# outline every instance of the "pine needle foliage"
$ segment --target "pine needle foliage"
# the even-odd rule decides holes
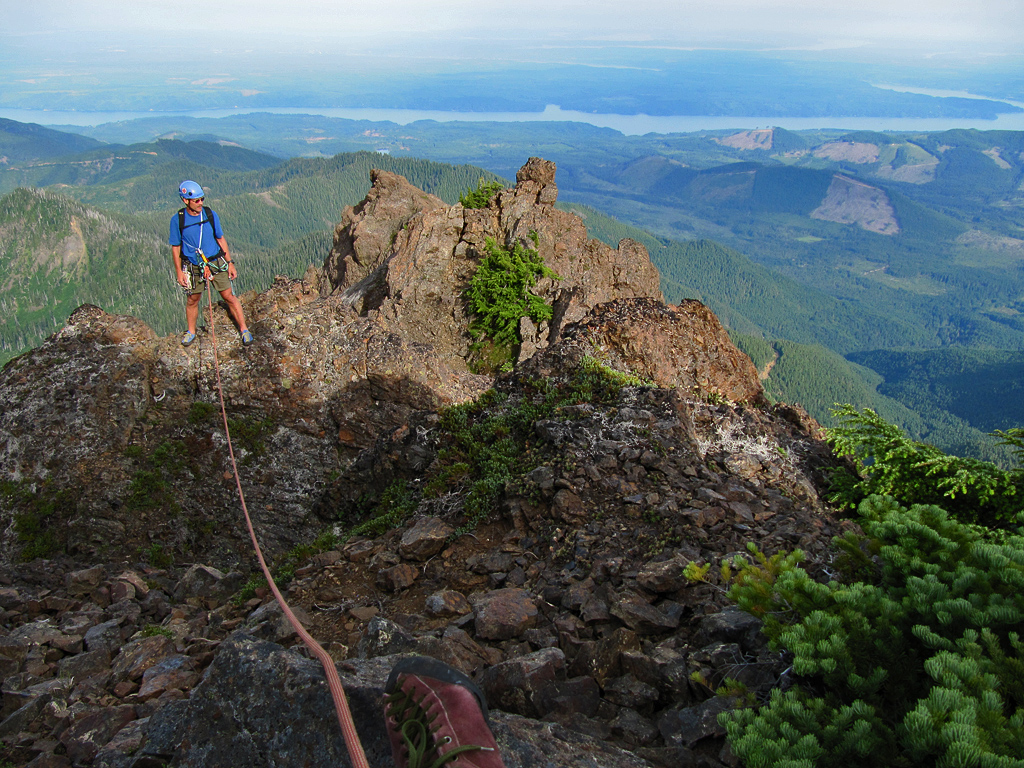
[[[479,181],[476,189],[469,189],[459,197],[459,202],[464,208],[475,209],[479,209],[487,207],[494,196],[504,188],[503,183],[496,181],[487,181],[481,177]]]
[[[545,265],[536,248],[528,248],[518,241],[508,248],[498,245],[492,237],[485,240],[485,253],[464,294],[473,318],[470,325],[471,332],[505,350],[511,350],[521,343],[519,326],[522,318],[529,318],[535,325],[550,320],[553,314],[552,308],[543,298],[532,293],[532,289],[541,277],[558,279],[558,275]],[[535,246],[537,242],[537,233],[531,233]]]
[[[900,428],[887,422],[870,409],[858,411],[851,405],[843,405],[832,410],[840,425],[828,431],[829,441],[837,455],[850,457],[855,462],[857,474],[834,477],[832,502],[851,508],[871,494],[891,495],[904,504],[938,504],[963,521],[998,527],[1016,527],[1024,523],[1024,469],[1002,469],[991,462],[945,454],[935,446],[910,439]],[[1012,447],[1019,458],[1024,450],[1024,431],[1015,429],[994,433],[1003,443]]]
[[[839,767],[868,764],[914,768],[921,766],[1024,766],[1024,643],[1019,632],[1024,625],[1024,538],[1007,536],[997,545],[934,505],[901,506],[891,497],[871,496],[859,505],[864,534],[849,533],[836,543],[860,567],[844,581],[816,582],[788,556],[742,568],[728,594],[747,610],[766,618],[765,631],[773,648],[790,653],[798,685],[786,691],[776,690],[765,706],[726,713],[721,717],[733,750],[749,768],[792,766]]]

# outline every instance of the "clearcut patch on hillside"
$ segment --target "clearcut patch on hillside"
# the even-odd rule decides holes
[[[1006,170],[1010,170],[1013,166],[1002,157],[1001,154],[1002,148],[998,147],[994,147],[982,151],[982,153],[992,159],[1000,169]]]
[[[897,235],[900,230],[891,201],[883,190],[841,175],[835,175],[823,203],[810,214],[811,218],[845,224],[855,224],[863,229],[885,235]]]
[[[875,144],[860,142],[837,141],[824,144],[813,150],[813,156],[836,161],[844,161],[862,164],[876,163],[879,158],[879,147]]]
[[[721,139],[715,139],[721,145],[744,150],[770,150],[773,145],[773,129],[761,129],[759,130],[744,131]]]
[[[958,247],[956,258],[957,264],[982,268],[1010,268],[1024,260],[1024,239],[995,235],[976,229],[972,229],[960,235],[955,242]]]
[[[888,180],[917,184],[923,184],[934,181],[939,159],[920,146],[909,142],[905,142],[897,145],[889,145],[880,149],[879,166],[873,175]]]

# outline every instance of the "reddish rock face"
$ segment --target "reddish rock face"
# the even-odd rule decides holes
[[[668,306],[651,298],[619,300],[598,306],[585,318],[564,332],[565,341],[589,347],[603,362],[620,371],[629,372],[662,388],[674,388],[686,395],[699,396],[714,393],[734,402],[761,405],[767,404],[756,369],[750,359],[733,345],[718,319],[707,307],[695,300],[687,300],[676,306]]]
[[[324,269],[331,290],[363,315],[376,309],[391,328],[400,323],[406,338],[431,345],[440,353],[464,359],[469,345],[468,320],[462,295],[490,238],[503,247],[516,243],[535,249],[560,279],[541,278],[534,291],[555,308],[551,324],[524,328],[522,359],[557,339],[563,325],[582,319],[595,305],[618,298],[641,297],[662,298],[658,274],[642,244],[626,239],[615,249],[590,238],[580,217],[554,208],[557,192],[554,163],[532,157],[517,175],[516,187],[499,192],[485,209],[464,209],[460,204],[449,207],[392,173],[373,171],[374,186],[362,204],[345,209]]]

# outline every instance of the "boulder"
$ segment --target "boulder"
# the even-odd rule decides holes
[[[162,634],[139,638],[128,643],[122,647],[114,660],[111,668],[115,680],[124,680],[137,681],[141,679],[144,672],[161,660],[175,653],[174,641]]]
[[[528,591],[516,588],[507,588],[490,592],[471,598],[476,615],[476,633],[478,637],[489,640],[505,640],[521,636],[523,632],[533,627],[537,621],[538,613],[535,600]]]
[[[175,599],[184,600],[190,597],[209,597],[219,594],[219,585],[225,579],[225,574],[219,570],[211,566],[200,564],[194,564],[186,572],[179,582],[175,590]]]
[[[542,692],[549,688],[560,677],[564,678],[565,655],[560,649],[550,648],[505,661],[485,669],[479,680],[490,705],[502,710],[530,717],[542,717],[546,713],[538,705]]]
[[[267,768],[284,765],[311,768],[336,768],[350,764],[320,665],[285,649],[236,632],[227,641],[180,714],[173,713],[178,725],[170,729],[172,717],[162,718],[161,754],[168,754],[174,741],[175,765],[181,768]],[[496,711],[491,715],[491,726],[506,768],[528,768],[539,765],[584,766],[591,768],[651,768],[649,762],[597,739],[563,727]],[[396,657],[349,662],[340,674],[361,743],[371,766],[391,766],[393,762],[383,720],[383,686]]]
[[[84,645],[87,651],[103,651],[110,655],[117,653],[123,642],[120,619],[112,619],[95,625],[88,629],[84,636]]]
[[[454,590],[443,590],[429,596],[425,602],[425,607],[428,614],[440,617],[452,617],[463,616],[472,612],[472,606],[467,598],[459,592]]]
[[[454,529],[439,518],[423,518],[416,521],[402,536],[399,546],[399,554],[408,559],[423,562],[428,560],[442,550]]]
[[[135,707],[129,704],[104,708],[95,708],[79,717],[65,730],[59,739],[65,748],[68,758],[75,764],[90,763],[102,747],[117,733],[136,717]]]

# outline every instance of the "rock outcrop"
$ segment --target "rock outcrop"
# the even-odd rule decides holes
[[[679,306],[669,306],[650,298],[621,300],[599,305],[577,323],[566,329],[563,340],[587,351],[616,370],[631,373],[661,388],[676,389],[695,397],[704,397],[712,393],[728,400],[754,405],[767,405],[757,372],[750,359],[733,345],[717,318],[707,307],[695,300],[684,300]]]
[[[559,279],[542,278],[534,291],[555,309],[551,323],[543,327],[525,329],[523,358],[558,339],[563,325],[581,320],[595,305],[619,298],[649,297],[662,300],[658,274],[642,244],[625,238],[615,250],[589,237],[580,217],[554,208],[557,195],[554,164],[534,157],[518,172],[516,187],[498,192],[485,209],[445,206],[441,200],[421,192],[397,175],[375,170],[371,192],[359,206],[346,209],[335,233],[334,246],[324,266],[330,289],[362,315],[373,313],[376,320],[414,342],[429,344],[439,355],[465,361],[471,339],[467,331],[469,319],[462,295],[489,238],[502,247],[517,243],[536,250]]]
[[[258,343],[244,350],[222,307],[189,350],[132,319],[83,305],[47,343],[7,364],[0,375],[0,510],[5,528],[0,582],[1,757],[37,768],[348,764],[319,670],[304,654],[265,587],[247,580],[255,565],[242,527],[216,399],[215,351],[243,488],[264,548],[291,574],[284,591],[310,630],[339,662],[373,766],[391,764],[378,714],[383,681],[396,655],[416,652],[440,659],[476,677],[493,704],[495,733],[508,766],[719,766],[732,764],[716,715],[737,703],[713,692],[725,677],[739,678],[758,696],[789,682],[785,660],[767,648],[757,619],[728,608],[719,584],[686,580],[687,563],[718,563],[754,542],[767,553],[800,546],[811,574],[828,562],[828,541],[843,528],[818,496],[833,458],[814,421],[798,408],[767,404],[752,363],[735,349],[713,314],[696,301],[666,307],[643,246],[624,240],[616,250],[588,239],[581,220],[555,208],[554,165],[532,158],[511,190],[501,191],[484,210],[450,206],[381,171],[364,203],[346,210],[325,268],[243,297]],[[557,311],[546,327],[527,329],[518,366],[495,379],[468,371],[468,319],[460,295],[487,240],[534,243],[560,278],[537,285]],[[517,470],[495,487],[494,503],[471,535],[464,534],[468,491],[456,472],[430,493],[422,491],[448,449],[439,409],[478,398],[474,420],[499,419],[514,409],[530,415]],[[359,523],[394,486],[407,488],[414,503],[380,535],[329,537],[330,546],[302,550],[326,525]],[[551,413],[539,411],[546,393],[577,392]],[[617,382],[598,399],[581,396],[597,378]]]

